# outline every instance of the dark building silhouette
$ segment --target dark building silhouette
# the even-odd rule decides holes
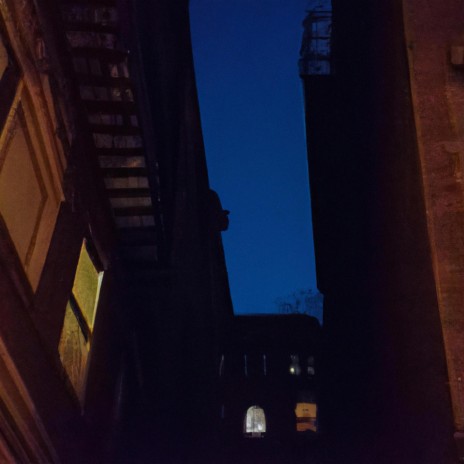
[[[152,462],[194,451],[218,420],[210,399],[215,390],[219,340],[232,311],[220,233],[227,228],[227,215],[208,183],[193,70],[186,1],[42,1],[2,2],[0,17],[0,238],[0,461],[15,463]]]
[[[463,431],[461,382],[463,333],[462,328],[462,253],[461,120],[463,91],[462,80],[462,5],[456,1],[426,3],[414,0],[383,2],[333,0],[330,38],[321,57],[312,46],[312,24],[318,21],[318,12],[308,15],[300,70],[304,88],[318,286],[324,297],[324,386],[329,442],[338,449],[344,463],[456,463],[454,437],[458,443],[460,460],[464,457],[461,445]],[[317,59],[325,63],[325,72],[314,72]]]

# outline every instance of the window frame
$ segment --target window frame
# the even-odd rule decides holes
[[[76,396],[82,409],[85,403],[85,400],[89,368],[92,350],[92,341],[96,318],[100,301],[100,295],[104,274],[104,270],[95,248],[89,239],[85,237],[82,242],[79,254],[79,258],[75,267],[73,282],[68,301],[66,307],[70,308],[85,342],[86,356],[79,378],[74,381],[72,380],[64,361],[60,349],[64,335],[66,312],[61,331],[60,340],[58,347],[59,355],[62,364],[63,372],[66,377],[71,389]],[[83,249],[85,251],[91,262],[97,274],[97,286],[95,294],[95,300],[90,323],[86,320],[84,313],[74,293],[74,289],[77,273]]]

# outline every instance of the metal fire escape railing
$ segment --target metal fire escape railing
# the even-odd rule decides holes
[[[333,73],[331,58],[332,20],[332,12],[328,10],[315,10],[309,12],[303,23],[304,29],[304,33],[300,52],[299,69],[300,76],[309,75],[329,75]]]
[[[61,13],[65,31],[72,58],[73,67],[81,101],[85,108],[94,143],[94,152],[99,164],[124,254],[127,259],[146,264],[157,263],[159,250],[156,226],[159,207],[159,185],[152,185],[158,174],[149,175],[143,135],[139,122],[140,118],[134,94],[135,85],[130,72],[128,58],[129,51],[122,47],[119,34],[117,0],[66,0],[61,3]]]

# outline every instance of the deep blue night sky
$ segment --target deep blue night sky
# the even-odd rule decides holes
[[[297,65],[302,33],[302,24],[309,0],[191,0],[190,8],[193,46],[203,128],[211,187],[219,193],[224,208],[230,210],[230,227],[223,237],[235,313],[276,312],[275,300],[299,289],[316,288],[304,126],[303,96]]]

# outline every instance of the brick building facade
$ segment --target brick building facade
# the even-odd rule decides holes
[[[0,332],[0,461],[5,462],[96,462],[129,458],[171,450],[165,438],[174,432],[188,443],[195,441],[190,424],[195,410],[207,404],[208,393],[214,389],[214,361],[221,330],[232,311],[220,234],[228,225],[217,196],[209,187],[201,133],[190,45],[187,2],[78,1],[5,1],[0,2],[0,125],[0,309],[2,322]],[[158,433],[159,440],[146,440],[134,451],[134,429],[143,429],[149,415],[151,432]],[[179,365],[191,374],[179,382]],[[182,401],[188,392],[190,409]]]

